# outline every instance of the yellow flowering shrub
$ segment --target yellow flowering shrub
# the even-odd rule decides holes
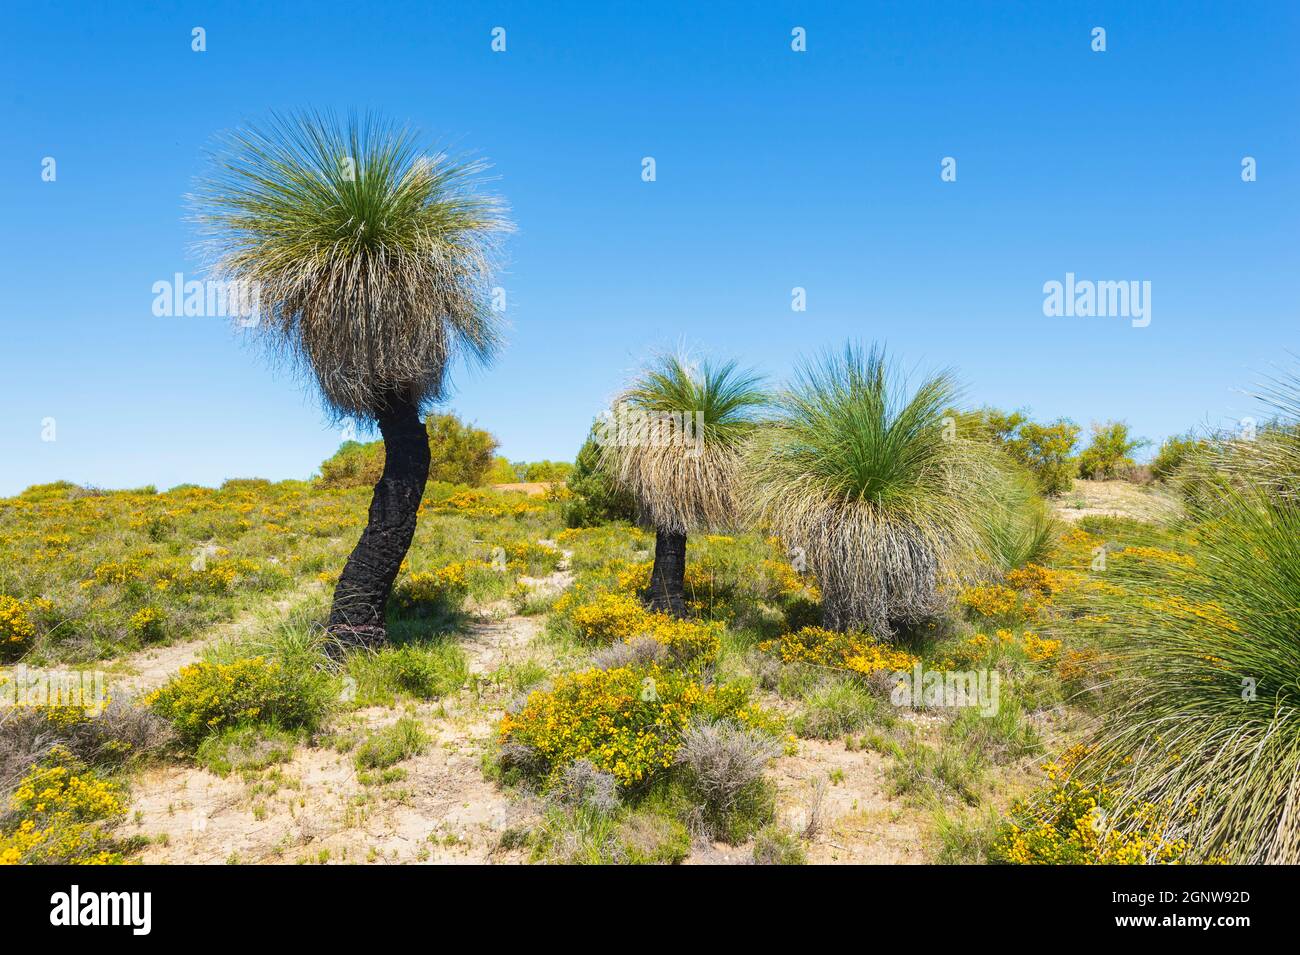
[[[1007,572],[1004,578],[1004,583],[1013,590],[1033,592],[1042,598],[1049,599],[1066,588],[1068,577],[1060,571],[1031,563]]]
[[[1114,788],[1086,784],[1070,776],[1073,768],[1088,750],[1076,745],[1058,761],[1043,765],[1052,786],[1035,800],[1018,802],[1012,807],[1011,821],[1004,825],[989,854],[994,861],[1017,864],[1118,865],[1151,864],[1180,864],[1188,861],[1189,845],[1168,833],[1173,820],[1170,807],[1147,803],[1117,811]]]
[[[440,500],[422,503],[420,507],[422,513],[426,508],[435,513],[451,513],[479,517],[523,516],[542,512],[543,508],[530,503],[526,497],[473,489],[462,489]]]
[[[141,609],[132,615],[128,622],[128,628],[130,632],[146,640],[155,640],[161,638],[164,634],[164,627],[166,620],[166,615],[160,608],[149,606]]]
[[[409,574],[398,583],[393,592],[393,598],[397,607],[404,611],[410,611],[422,606],[452,610],[459,610],[470,589],[472,574],[493,570],[490,564],[475,560],[466,560],[449,564],[430,572],[418,572]]]
[[[565,604],[562,611],[570,618],[581,640],[601,645],[630,641],[638,637],[651,637],[665,646],[674,664],[681,666],[702,663],[715,657],[720,647],[723,624],[717,621],[708,622],[677,618],[647,610],[636,597],[626,593],[617,592],[601,594],[587,602],[574,605]]]
[[[92,583],[103,585],[121,585],[136,581],[144,580],[145,574],[145,568],[140,560],[132,559],[120,561],[106,561],[96,566],[92,572]]]
[[[1024,651],[1027,657],[1032,661],[1039,662],[1049,660],[1055,657],[1061,648],[1061,641],[1042,637],[1031,631],[1025,631],[1021,638]]]
[[[841,633],[814,626],[809,626],[771,641],[759,643],[759,650],[778,654],[784,663],[802,662],[843,669],[864,675],[910,670],[918,660],[916,656],[862,633]]]
[[[958,594],[958,602],[971,610],[977,615],[986,619],[1010,622],[1017,622],[1029,619],[1037,612],[1037,604],[1031,595],[1002,584],[988,584],[965,588]]]
[[[224,664],[201,662],[185,667],[167,684],[145,697],[144,704],[172,723],[182,742],[194,746],[207,736],[236,725],[258,723],[289,729],[316,726],[328,707],[328,692],[324,676],[311,672],[300,672],[257,657]]]
[[[126,813],[127,800],[121,787],[90,770],[64,747],[56,745],[41,762],[33,766],[19,783],[10,800],[11,820],[0,834],[0,864],[108,864],[122,862],[122,854],[112,838],[112,829]]]
[[[501,545],[511,570],[532,575],[552,572],[562,555],[559,550],[541,544],[534,540],[525,539],[507,542]]]
[[[1128,546],[1113,554],[1112,558],[1134,558],[1162,563],[1186,569],[1192,569],[1196,567],[1196,559],[1190,555],[1154,547],[1144,546]]]
[[[1008,654],[1019,655],[1034,663],[1050,660],[1056,657],[1061,647],[1061,641],[1042,637],[1032,631],[1017,632],[1008,628],[997,628],[992,635],[982,632],[978,632],[950,647],[943,659],[944,666],[960,669],[974,667],[978,665],[994,665]]]
[[[820,601],[821,593],[814,580],[810,576],[798,573],[788,561],[777,559],[765,559],[762,565],[769,581],[768,596],[772,599],[803,599],[815,602]]]
[[[672,767],[682,742],[682,735],[693,718],[732,719],[742,724],[771,732],[773,720],[748,701],[748,691],[742,686],[702,685],[682,673],[658,667],[625,667],[606,670],[591,670],[559,677],[551,690],[532,693],[519,713],[504,715],[500,727],[501,743],[524,747],[536,761],[530,769],[539,782],[545,783],[566,766],[579,759],[589,760],[596,768],[612,774],[624,787],[645,783]]]
[[[0,595],[0,658],[16,657],[27,647],[37,634],[37,623],[34,617],[51,612],[54,606],[48,601],[42,599],[26,602],[14,597]]]

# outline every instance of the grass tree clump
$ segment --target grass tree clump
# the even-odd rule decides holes
[[[1122,794],[1115,818],[1140,817],[1152,806],[1169,818],[1170,837],[1184,840],[1197,859],[1221,859],[1240,864],[1300,862],[1300,644],[1296,639],[1300,600],[1300,511],[1294,501],[1300,489],[1300,439],[1293,424],[1281,422],[1271,428],[1263,446],[1248,452],[1239,447],[1221,448],[1228,479],[1194,510],[1196,548],[1186,555],[1145,547],[1134,560],[1109,561],[1095,611],[1108,619],[1120,699],[1080,770]],[[1300,409],[1300,382],[1290,382],[1269,398],[1287,418]]]
[[[959,392],[948,373],[930,376],[908,394],[879,349],[864,350],[850,343],[843,352],[826,354],[801,366],[794,384],[777,397],[775,420],[755,435],[746,472],[754,513],[790,546],[802,549],[823,595],[823,625],[836,631],[865,631],[884,636],[934,617],[942,607],[941,585],[964,571],[984,547],[978,520],[996,476],[991,445],[962,436],[949,412]]]
[[[420,408],[442,396],[449,365],[459,354],[486,362],[499,341],[489,298],[497,238],[510,227],[501,202],[476,189],[483,164],[423,153],[412,131],[372,117],[346,121],[305,112],[236,131],[221,145],[195,199],[198,220],[214,255],[216,277],[257,292],[257,330],[276,351],[289,357],[316,385],[330,412],[376,423],[385,443],[385,462],[370,505],[368,524],[338,579],[328,627],[343,644],[376,645],[386,640],[385,607],[396,575],[414,534],[417,509],[427,480],[431,451]]]
[[[757,413],[767,401],[758,377],[729,362],[719,365],[706,361],[696,365],[677,355],[664,355],[655,360],[617,399],[613,412],[597,423],[603,465],[618,487],[632,494],[641,520],[656,531],[655,557],[645,599],[649,608],[682,617],[686,612],[684,583],[687,535],[698,531],[731,528],[737,521],[736,496],[743,446],[754,427]]]
[[[995,574],[1002,574],[1029,563],[1042,563],[1051,552],[1058,528],[1049,508],[1039,491],[1032,473],[1011,461],[998,463],[997,476],[990,483],[989,503],[977,514],[977,524],[982,534],[985,556],[990,570]]]

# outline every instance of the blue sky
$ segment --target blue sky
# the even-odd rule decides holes
[[[511,459],[572,458],[593,415],[649,352],[678,345],[751,363],[781,380],[798,355],[851,338],[882,342],[910,368],[956,367],[972,402],[1030,408],[1038,418],[1125,419],[1151,439],[1254,411],[1242,392],[1296,347],[1298,7],[1288,3],[695,4],[645,4],[363,4],[25,5],[8,10],[0,54],[5,123],[0,175],[5,222],[0,249],[5,304],[0,331],[0,495],[59,478],[108,487],[308,476],[341,440],[307,387],[275,368],[220,318],[155,318],[151,284],[198,268],[182,203],[214,134],[279,108],[376,109],[420,127],[431,141],[487,157],[520,228],[508,244],[509,345],[492,368],[460,374],[448,407],[496,433]],[[1086,279],[1151,281],[1151,325],[1137,329],[1122,318],[1044,317],[1042,284],[1070,273]],[[1256,157],[1259,181],[1241,182],[1241,157]],[[957,158],[957,182],[940,182],[940,160]],[[641,181],[642,157],[656,158],[657,182]],[[793,287],[807,289],[807,312],[790,310]],[[807,52],[790,50],[794,26],[807,29]],[[191,51],[192,27],[206,29],[207,52]],[[506,53],[490,50],[494,26],[506,28]],[[1107,52],[1089,48],[1095,26],[1106,28]],[[42,182],[41,160],[56,158],[57,180]],[[56,441],[42,441],[43,419],[55,419]]]

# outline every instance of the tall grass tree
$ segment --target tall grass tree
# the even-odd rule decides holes
[[[793,548],[801,548],[823,594],[823,625],[838,631],[866,631],[884,637],[934,617],[943,607],[942,585],[974,574],[985,547],[979,519],[997,475],[989,443],[963,436],[950,412],[961,389],[948,372],[928,376],[911,392],[882,349],[849,344],[841,351],[829,351],[800,364],[794,382],[776,397],[774,420],[759,430],[750,446],[746,473],[753,514]]]
[[[682,356],[669,354],[656,357],[617,397],[612,414],[597,423],[597,440],[601,448],[601,465],[619,489],[632,495],[641,522],[655,529],[656,541],[650,583],[642,598],[650,609],[678,616],[686,615],[685,572],[688,534],[734,527],[740,514],[736,496],[744,446],[767,400],[759,375],[740,369],[735,362],[694,364]]]
[[[1300,864],[1300,564],[1300,378],[1278,380],[1260,395],[1276,416],[1254,440],[1226,436],[1200,452],[1196,467],[1224,478],[1210,493],[1190,498],[1188,536],[1194,547],[1184,557],[1108,561],[1103,587],[1089,588],[1085,617],[1109,657],[1102,683],[1112,694],[1108,715],[1077,772],[1114,788],[1122,809],[1156,806],[1169,817],[1168,838],[1186,840],[1193,860],[1219,859],[1238,864]]]
[[[511,228],[502,200],[481,191],[483,164],[424,151],[413,130],[373,115],[346,119],[304,111],[239,129],[222,138],[192,200],[215,277],[257,290],[259,309],[257,331],[264,342],[316,384],[325,407],[336,416],[376,423],[385,444],[385,461],[372,497],[367,524],[339,577],[327,627],[342,645],[377,645],[386,641],[385,605],[416,528],[417,511],[428,476],[430,449],[420,410],[443,396],[449,368],[458,357],[487,363],[499,344],[499,327],[488,300],[501,236]]]

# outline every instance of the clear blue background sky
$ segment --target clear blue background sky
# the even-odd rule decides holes
[[[956,366],[974,403],[1030,407],[1037,417],[1124,418],[1150,438],[1252,412],[1246,388],[1297,344],[1297,55],[1300,20],[1295,3],[1073,3],[705,4],[665,1],[645,4],[357,3],[10,5],[0,46],[3,103],[0,386],[0,494],[60,478],[106,486],[218,482],[229,476],[307,477],[341,440],[305,387],[279,373],[219,318],[154,318],[151,284],[197,268],[182,204],[213,134],[278,108],[381,109],[441,142],[488,157],[521,228],[508,245],[509,347],[490,370],[459,375],[450,408],[496,433],[511,459],[572,458],[594,413],[650,350],[682,343],[786,375],[798,353],[853,338],[882,341],[910,367]],[[1120,319],[1044,318],[1042,284],[1070,271],[1083,278],[1152,281],[1152,324],[1142,330]],[[958,158],[958,182],[940,182],[941,157]],[[790,51],[791,27],[807,28],[808,52]],[[1257,157],[1259,181],[1241,182],[1240,160]],[[808,311],[790,311],[791,287],[807,288]],[[657,158],[658,182],[641,181],[641,157]],[[492,27],[507,28],[507,53],[490,51]],[[1090,51],[1092,27],[1106,27],[1108,52]],[[191,27],[206,28],[208,52],[191,52]],[[57,182],[40,181],[43,156],[57,158]],[[57,419],[57,441],[40,441],[44,417]]]

